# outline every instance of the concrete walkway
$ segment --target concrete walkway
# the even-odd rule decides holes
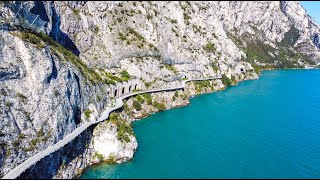
[[[40,152],[36,154],[17,166],[6,174],[2,179],[14,179],[18,177],[26,170],[30,167],[35,164],[43,158],[58,150],[70,142],[90,126],[92,125],[108,119],[110,113],[122,107],[123,105],[123,100],[129,97],[134,96],[138,94],[152,93],[164,91],[170,91],[175,90],[184,89],[187,82],[194,81],[203,81],[208,80],[221,79],[221,77],[209,77],[211,78],[206,78],[189,80],[185,80],[181,81],[183,83],[179,86],[166,88],[157,89],[153,89],[137,92],[121,95],[116,101],[116,105],[105,110],[97,121],[86,122],[82,123],[71,133],[59,141],[55,144]]]

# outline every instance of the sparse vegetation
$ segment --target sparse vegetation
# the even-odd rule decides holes
[[[54,95],[55,97],[59,96],[59,91],[58,90],[54,90]]]
[[[132,127],[127,124],[124,119],[123,119],[118,115],[120,114],[112,113],[110,115],[110,122],[115,124],[117,126],[118,130],[117,139],[123,142],[130,142],[129,134],[134,136],[134,135]]]

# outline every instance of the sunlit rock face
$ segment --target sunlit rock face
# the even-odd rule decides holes
[[[64,47],[60,49],[40,38],[27,36],[12,24],[16,14],[12,7],[20,7],[19,2],[0,2],[0,120],[0,139],[1,143],[0,156],[0,171],[2,175],[30,157],[56,143],[75,129],[77,125],[84,121],[93,121],[99,117],[111,92],[117,85],[110,83],[110,76],[121,77],[121,72],[126,71],[133,80],[145,83],[144,88],[153,88],[180,84],[180,80],[164,81],[184,74],[188,79],[224,75],[237,81],[257,78],[256,70],[258,66],[262,68],[317,67],[320,59],[319,27],[298,2],[291,1],[271,2],[236,2],[177,2],[127,2],[115,1],[111,2],[77,1],[61,2],[42,1],[36,2],[22,2],[21,7],[25,8],[47,22],[44,27],[45,34]],[[117,128],[111,125],[100,124],[96,130],[93,126],[61,150],[42,160],[33,168],[24,173],[21,177],[38,178],[72,178],[91,163],[94,155],[98,151],[107,156],[113,153],[121,162],[130,159],[138,145],[134,136],[130,136],[130,143],[124,143],[117,140]],[[154,97],[161,99],[167,97],[169,93],[159,93]],[[175,106],[187,104],[187,100],[180,99]],[[144,105],[148,113],[154,112],[151,106]],[[218,80],[216,89],[221,89],[224,85]],[[104,143],[110,144],[111,149],[103,149]],[[91,111],[90,118],[85,113],[86,109]],[[143,116],[142,112],[136,112],[136,117]],[[172,101],[168,100],[166,108],[171,106]],[[69,49],[75,56],[66,53]]]

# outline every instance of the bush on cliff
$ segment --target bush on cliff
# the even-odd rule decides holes
[[[223,84],[226,86],[231,86],[232,84],[232,82],[225,74],[221,77],[223,78],[221,79]]]
[[[134,100],[133,102],[133,106],[137,111],[141,110],[141,103],[138,101]]]

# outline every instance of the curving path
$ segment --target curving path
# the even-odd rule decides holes
[[[43,158],[58,150],[70,142],[90,126],[105,120],[109,117],[110,113],[117,109],[121,108],[123,105],[123,100],[129,97],[134,96],[138,94],[152,93],[164,91],[169,91],[173,90],[184,89],[187,82],[194,81],[203,81],[208,80],[221,79],[221,77],[211,77],[207,78],[202,78],[190,80],[184,80],[182,81],[182,85],[173,87],[157,89],[153,89],[137,92],[125,94],[121,96],[116,100],[116,105],[106,110],[102,113],[100,117],[97,121],[85,122],[81,124],[71,133],[53,145],[31,157],[22,163],[17,166],[6,174],[6,175],[1,178],[3,179],[14,179],[18,177],[26,170],[30,167],[35,164]]]

